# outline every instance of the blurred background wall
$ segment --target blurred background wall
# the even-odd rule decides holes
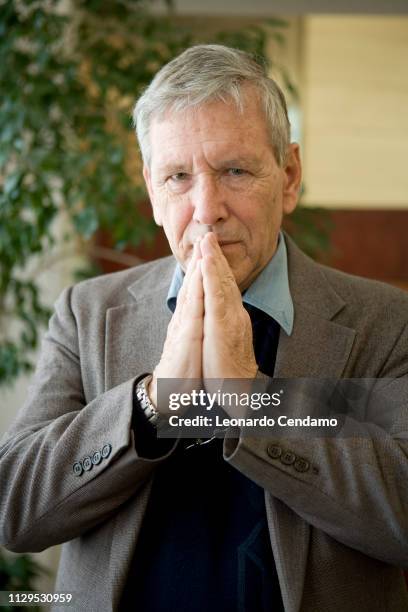
[[[322,3],[258,1],[250,3],[206,3],[204,15],[202,4],[185,0],[175,4],[175,10],[184,26],[211,30],[221,24],[227,28],[258,22],[275,15],[283,17],[288,23],[283,47],[270,40],[270,53],[285,65],[299,93],[298,101],[292,101],[290,110],[295,138],[300,141],[304,166],[304,205],[326,208],[332,215],[333,228],[331,236],[332,250],[329,263],[346,271],[380,279],[408,288],[408,77],[408,17],[404,15],[405,2],[360,3],[360,14],[350,14],[356,7],[356,2],[336,3],[336,10],[342,14],[322,13]],[[72,282],[72,273],[79,263],[75,255],[42,271],[40,280],[45,301],[51,304],[63,287]],[[0,388],[0,433],[6,430],[27,393],[30,376],[21,376],[11,388]],[[133,249],[112,264],[99,259],[104,270],[117,269],[140,259],[153,258],[168,252],[165,240],[160,234],[151,247]],[[38,556],[53,572],[39,586],[46,590],[51,588],[58,555],[58,549],[51,549]],[[135,141],[129,154],[137,156]],[[99,248],[104,249],[104,240],[100,238]],[[65,228],[58,226],[56,232],[63,232]],[[371,8],[376,14],[363,13]]]
[[[332,238],[333,255],[330,264],[349,272],[383,280],[404,286],[408,283],[408,174],[406,170],[408,155],[408,18],[401,16],[343,15],[310,15],[300,19],[298,78],[300,93],[302,146],[306,192],[302,203],[318,205],[332,210],[334,227]]]

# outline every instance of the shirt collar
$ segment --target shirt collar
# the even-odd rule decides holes
[[[294,319],[294,308],[289,286],[287,252],[284,235],[280,231],[278,241],[278,246],[275,253],[270,261],[242,296],[243,301],[261,310],[273,318],[289,336],[292,332]],[[169,289],[167,297],[167,304],[171,311],[174,312],[178,293],[182,285],[184,276],[181,266],[177,264]]]

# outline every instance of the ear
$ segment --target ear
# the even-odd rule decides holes
[[[162,226],[160,211],[158,205],[157,205],[153,187],[152,186],[151,176],[149,167],[144,163],[143,170],[143,174],[145,182],[151,203],[153,211],[154,220],[158,226]]]
[[[285,182],[283,190],[283,213],[288,214],[292,213],[296,207],[298,201],[302,175],[299,144],[291,143],[288,148],[287,158],[283,168],[285,175]]]

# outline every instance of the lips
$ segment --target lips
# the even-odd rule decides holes
[[[239,244],[238,243],[241,241],[238,239],[234,239],[236,240],[230,239],[224,239],[220,240],[218,236],[216,236],[219,246],[222,247]],[[195,243],[191,243],[191,247],[193,247],[193,244]]]
[[[216,237],[218,242],[220,246],[228,245],[230,244],[234,244],[238,242],[238,239],[220,239],[217,235]]]

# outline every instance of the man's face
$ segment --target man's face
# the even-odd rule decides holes
[[[270,260],[275,251],[283,214],[291,213],[296,205],[300,180],[300,164],[297,144],[290,145],[287,162],[283,169],[277,165],[270,141],[265,117],[255,92],[251,87],[246,87],[244,113],[240,113],[234,103],[213,102],[199,107],[166,115],[153,121],[150,129],[151,165],[144,168],[144,175],[151,200],[156,223],[163,226],[172,251],[184,270],[191,256],[194,240],[211,229],[215,233],[241,290],[245,290]]]

